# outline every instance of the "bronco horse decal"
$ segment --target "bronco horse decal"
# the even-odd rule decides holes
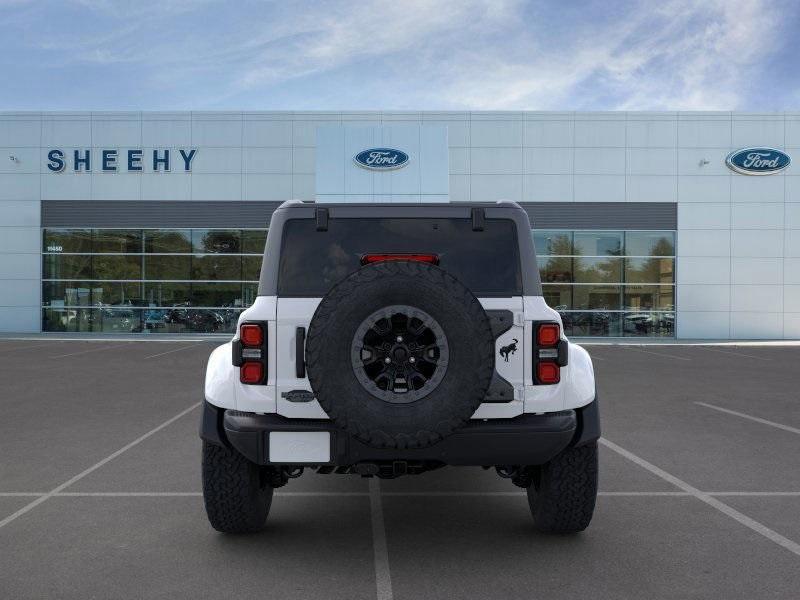
[[[514,354],[517,350],[517,345],[519,341],[517,338],[513,338],[513,342],[507,345],[500,348],[499,353],[504,359],[505,363],[509,361],[509,355]]]

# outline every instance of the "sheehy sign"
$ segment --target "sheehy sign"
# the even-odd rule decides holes
[[[75,172],[90,172],[94,171],[111,173],[120,171],[129,172],[189,172],[197,152],[196,148],[153,149],[146,152],[141,149],[129,149],[125,150],[111,149],[76,149],[68,152],[62,149],[55,148],[48,151],[47,156],[47,167],[50,172],[59,173],[68,170]]]

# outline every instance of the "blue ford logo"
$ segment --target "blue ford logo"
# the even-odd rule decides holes
[[[409,156],[404,152],[396,149],[388,148],[372,148],[361,151],[354,156],[354,161],[360,166],[364,168],[376,170],[388,170],[401,168],[408,162]]]
[[[735,151],[728,155],[726,159],[726,163],[729,168],[739,173],[750,175],[766,175],[775,173],[783,170],[787,168],[791,162],[790,157],[782,151],[770,148],[746,148]]]

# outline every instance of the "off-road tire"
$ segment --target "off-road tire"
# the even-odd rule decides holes
[[[202,474],[204,503],[208,518],[213,528],[224,533],[251,533],[263,530],[271,505],[273,491],[262,468],[249,461],[236,451],[225,447],[203,442],[202,455]]]
[[[598,466],[597,441],[578,447],[572,447],[563,451],[549,462],[533,470],[533,481],[526,491],[536,530],[547,533],[573,533],[583,531],[591,521],[596,501],[598,482]]]
[[[321,301],[311,320],[306,339],[306,362],[309,381],[317,399],[336,426],[369,445],[380,448],[417,448],[429,446],[449,435],[465,424],[485,398],[495,367],[494,343],[489,320],[481,304],[467,288],[446,271],[431,264],[408,261],[388,261],[365,266],[340,282]],[[354,335],[363,321],[376,311],[395,304],[417,308],[431,316],[441,326],[449,346],[449,358],[444,377],[430,393],[415,401],[403,403],[385,401],[372,393],[359,382],[351,360]]]

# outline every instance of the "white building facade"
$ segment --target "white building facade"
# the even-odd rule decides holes
[[[489,112],[316,113],[300,112],[54,113],[0,113],[0,332],[172,333],[228,331],[238,312],[255,298],[261,249],[272,209],[285,199],[356,201],[516,201],[531,214],[546,299],[560,311],[572,336],[647,337],[690,339],[800,339],[800,163],[762,171],[756,176],[730,168],[725,158],[740,149],[757,149],[766,163],[800,156],[800,113],[665,112],[661,113]],[[352,160],[355,153],[373,148],[399,149],[409,159],[404,167],[375,173]]]

